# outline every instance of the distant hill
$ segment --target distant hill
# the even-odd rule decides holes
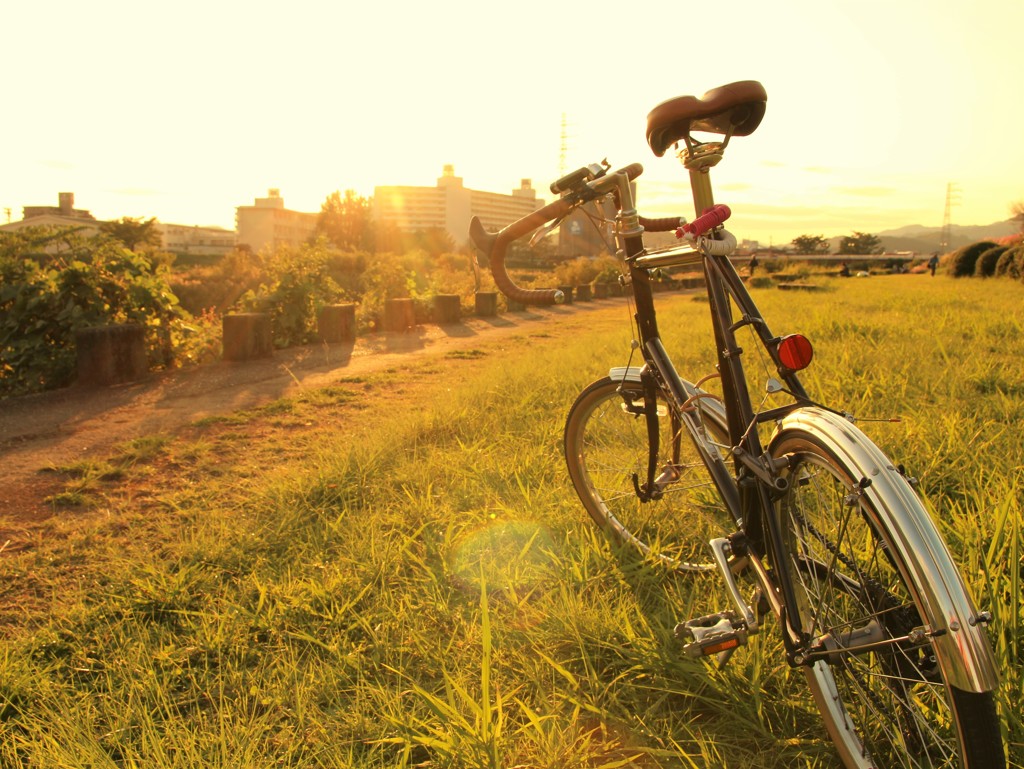
[[[910,225],[877,233],[886,251],[911,251],[925,253],[938,250],[941,237],[941,228],[918,225]],[[949,250],[953,250],[977,241],[995,239],[1014,234],[1018,231],[1018,227],[1012,219],[987,225],[951,225]]]

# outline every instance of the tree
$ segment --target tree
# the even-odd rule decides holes
[[[1017,201],[1011,205],[1012,218],[1016,223],[1021,232],[1024,232],[1024,201]]]
[[[865,255],[880,254],[884,250],[878,237],[872,234],[859,232],[854,232],[852,235],[843,237],[839,245],[838,253],[844,255]]]
[[[830,245],[828,240],[822,236],[818,235],[802,235],[793,239],[792,244],[794,253],[800,255],[823,254],[829,253]]]
[[[323,204],[316,225],[316,232],[323,235],[337,247],[346,250],[356,250],[375,251],[374,232],[371,210],[371,200],[357,195],[353,190],[346,190],[344,197],[337,191],[330,194]]]
[[[132,251],[152,252],[162,246],[162,236],[157,227],[155,218],[145,220],[129,217],[122,217],[121,219],[102,223],[99,227],[100,231],[110,236]]]

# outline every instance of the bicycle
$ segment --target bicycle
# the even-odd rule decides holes
[[[569,475],[585,509],[610,540],[676,570],[720,577],[732,608],[681,622],[676,628],[688,656],[715,657],[721,666],[774,614],[789,666],[803,673],[832,742],[846,767],[907,766],[1005,767],[1004,749],[994,702],[1000,675],[985,632],[991,614],[978,611],[941,537],[914,490],[915,480],[886,457],[845,413],[814,402],[797,377],[814,356],[809,341],[800,335],[773,336],[729,258],[737,241],[723,226],[732,212],[714,203],[710,175],[732,138],[753,134],[765,114],[767,94],[758,81],[741,81],[695,96],[679,97],[659,104],[647,117],[647,141],[657,158],[674,146],[689,175],[696,217],[647,220],[635,211],[631,183],[643,170],[637,163],[612,172],[607,161],[576,170],[550,185],[558,199],[499,231],[490,233],[474,218],[469,233],[503,294],[526,305],[560,303],[561,291],[519,288],[503,264],[508,244],[535,231],[540,238],[581,205],[611,198],[615,205],[615,236],[624,271],[621,281],[632,304],[641,364],[618,367],[584,389],[568,412],[563,444]],[[705,278],[718,370],[694,383],[682,378],[672,364],[658,330],[652,284],[657,271],[698,264]],[[738,336],[749,333],[769,366],[766,394],[787,399],[782,405],[754,407]],[[686,242],[671,248],[646,250],[643,232],[674,230]],[[745,580],[754,586],[749,601],[740,585]]]

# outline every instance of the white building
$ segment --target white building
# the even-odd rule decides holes
[[[377,225],[386,227],[390,225],[403,232],[444,230],[458,246],[468,241],[469,224],[473,216],[478,216],[488,230],[497,230],[541,207],[545,201],[537,197],[529,179],[523,179],[519,188],[508,194],[503,194],[473,190],[464,187],[462,178],[455,176],[453,165],[445,165],[435,187],[395,186],[379,186],[375,188],[373,200],[373,217]]]
[[[305,213],[286,209],[282,198],[278,189],[269,189],[267,198],[256,198],[253,206],[240,206],[236,208],[236,220],[237,244],[258,252],[265,247],[273,248],[280,245],[298,247],[309,241],[315,231],[318,213]]]

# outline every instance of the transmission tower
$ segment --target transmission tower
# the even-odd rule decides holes
[[[559,161],[559,177],[565,176],[567,170],[566,165],[567,160],[568,144],[567,115],[563,112],[561,116],[560,148]]]
[[[943,223],[940,239],[940,252],[945,253],[949,251],[951,235],[951,207],[959,203],[959,186],[950,181],[947,185]]]

